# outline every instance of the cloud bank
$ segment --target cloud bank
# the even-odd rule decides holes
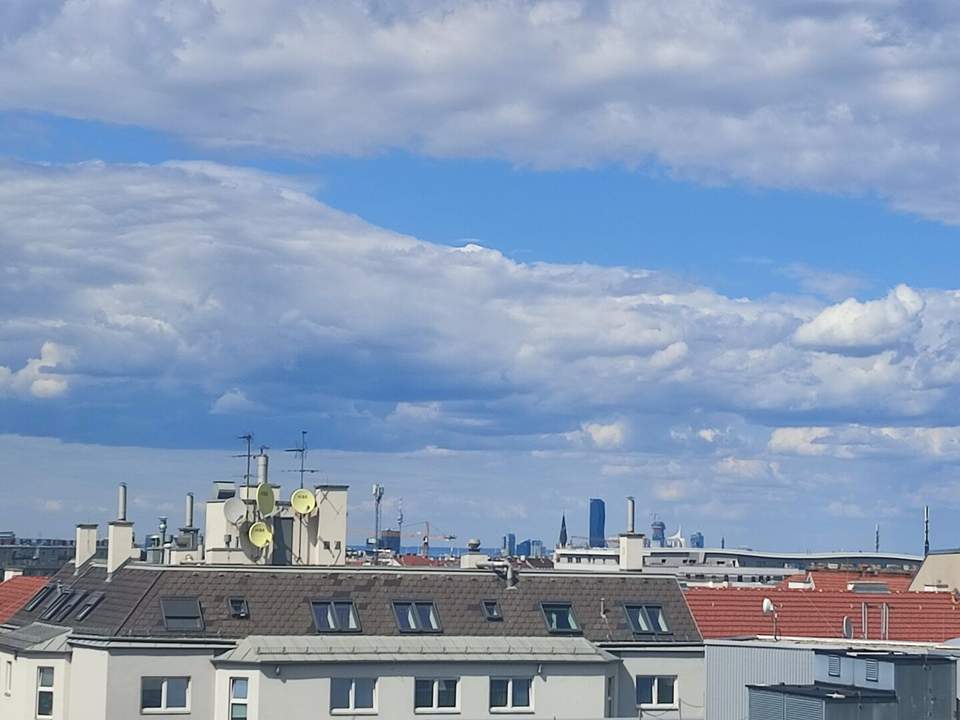
[[[234,0],[163,3],[54,0],[6,3],[0,10],[0,107],[155,128],[207,145],[277,150],[295,155],[366,154],[398,148],[439,157],[499,158],[518,165],[550,168],[662,165],[678,176],[706,182],[742,182],[768,187],[879,195],[898,208],[952,223],[959,222],[957,87],[960,10],[948,0],[914,3],[886,0],[770,2],[569,0],[474,2],[252,3]]]

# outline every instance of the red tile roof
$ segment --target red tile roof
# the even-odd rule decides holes
[[[789,583],[795,583],[804,582],[809,578],[813,580],[814,590],[829,590],[846,591],[850,582],[866,582],[885,583],[892,592],[907,592],[912,580],[912,575],[904,573],[876,573],[856,571],[828,570],[816,570],[805,573],[801,573],[787,578],[782,581],[781,586],[787,588]]]
[[[42,587],[47,584],[49,577],[16,576],[0,584],[0,623],[5,623]]]
[[[902,592],[880,593],[856,593],[845,590],[793,590],[782,588],[690,588],[686,593],[687,601],[704,638],[716,638],[774,634],[773,617],[762,615],[762,599],[771,598],[779,613],[779,635],[796,637],[841,638],[844,618],[848,616],[853,624],[853,638],[864,638],[862,623],[863,603],[868,604],[867,639],[881,639],[881,606],[885,603],[889,608],[889,631],[887,639],[896,641],[939,642],[960,637],[960,604],[952,593]]]

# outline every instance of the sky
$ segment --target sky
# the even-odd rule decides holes
[[[293,447],[306,429],[314,479],[351,484],[349,539],[360,541],[373,529],[372,483],[386,485],[385,517],[392,523],[402,498],[406,527],[497,545],[505,532],[555,542],[563,512],[572,536],[586,536],[588,498],[606,498],[609,536],[624,530],[624,496],[636,496],[640,525],[661,517],[672,531],[703,531],[708,544],[787,550],[872,549],[878,523],[883,550],[920,552],[923,505],[930,505],[934,548],[960,545],[950,532],[960,518],[960,175],[960,9],[954,2],[877,0],[703,1],[324,2],[9,0],[0,5],[0,444],[7,497],[0,505],[0,527],[25,535],[70,536],[74,523],[110,520],[117,482],[129,483],[133,518],[145,534],[163,513],[178,520],[184,492],[206,497],[214,480],[240,479],[241,433],[270,448],[274,480],[295,487]]]

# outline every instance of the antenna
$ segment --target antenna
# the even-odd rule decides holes
[[[403,556],[402,543],[402,530],[404,517],[402,504],[404,499],[401,496],[398,500],[398,513],[397,517],[399,544],[399,555]]]
[[[372,487],[372,493],[375,503],[375,531],[374,542],[375,564],[377,554],[380,547],[381,508],[382,499],[384,494],[384,485],[375,482]]]
[[[926,557],[929,553],[929,506],[924,505],[924,556]]]
[[[286,449],[285,452],[296,453],[299,457],[299,469],[289,470],[283,472],[298,472],[300,476],[300,489],[304,488],[304,475],[307,473],[318,473],[317,469],[310,469],[305,467],[305,461],[307,453],[307,445],[306,440],[307,430],[301,430],[301,436],[299,446],[292,448]]]
[[[878,553],[880,552],[880,528],[879,524],[876,524],[875,529],[875,552]]]
[[[248,533],[249,540],[254,547],[261,549],[272,541],[272,532],[266,523],[259,521],[250,526]]]
[[[265,482],[258,485],[256,500],[257,508],[263,518],[272,514],[276,508],[275,496],[273,487],[269,483]]]

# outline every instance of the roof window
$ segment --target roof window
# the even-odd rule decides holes
[[[332,601],[315,601],[311,603],[317,633],[349,632],[360,632],[360,627],[357,613],[352,600],[334,600]]]
[[[31,612],[37,608],[54,590],[56,586],[52,584],[41,587],[26,604],[23,609],[27,612]]]
[[[433,601],[394,601],[393,605],[396,621],[401,632],[420,633],[432,633],[441,631],[439,619]]]
[[[232,618],[237,619],[247,619],[250,615],[248,603],[244,597],[235,596],[227,598],[228,607]]]
[[[487,621],[501,621],[503,617],[497,600],[483,600],[481,605],[484,616]]]
[[[71,599],[76,593],[72,590],[64,590],[57,595],[51,602],[40,616],[40,620],[51,620]]]
[[[79,608],[74,618],[77,621],[83,621],[101,601],[105,595],[103,592],[94,592],[87,595],[79,606]]]
[[[656,605],[628,604],[624,606],[628,621],[634,634],[644,635],[670,634],[670,630],[661,607]]]
[[[160,600],[165,629],[169,631],[204,631],[204,623],[199,598],[193,597],[167,597]]]
[[[547,628],[550,633],[561,634],[571,634],[580,632],[580,628],[573,613],[572,606],[569,602],[550,602],[548,603],[541,603],[541,607],[545,620]]]

